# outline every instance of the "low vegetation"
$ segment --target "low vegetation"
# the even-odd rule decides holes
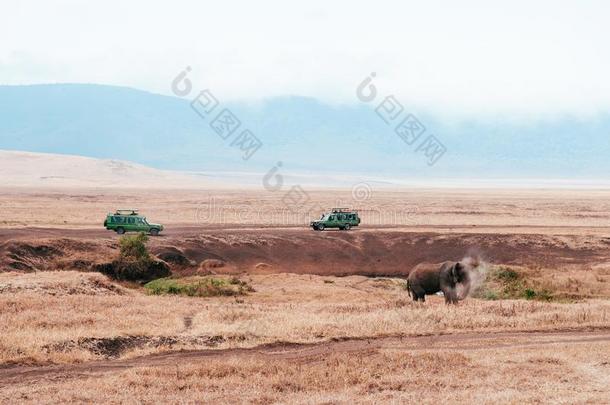
[[[156,279],[169,276],[171,272],[169,267],[165,262],[153,259],[150,255],[146,245],[148,238],[144,233],[132,236],[128,235],[122,237],[119,242],[120,248],[119,258],[110,263],[98,264],[94,266],[94,270],[101,272],[117,280],[147,282]]]
[[[512,268],[505,266],[491,266],[485,275],[485,279],[479,287],[472,292],[472,297],[490,300],[507,299],[520,299],[550,301],[555,298],[552,292],[547,289],[540,287],[537,283],[532,280],[528,280],[524,274]]]
[[[120,257],[124,260],[141,262],[145,263],[151,260],[146,244],[149,239],[147,235],[143,233],[132,236],[127,235],[122,237],[119,242],[120,250]]]
[[[197,276],[192,277],[180,278],[164,278],[151,281],[144,286],[149,293],[156,295],[170,294],[179,295],[203,297],[222,296],[231,296],[244,295],[254,290],[247,283],[236,278],[203,277]]]

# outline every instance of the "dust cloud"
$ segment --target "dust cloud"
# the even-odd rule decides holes
[[[465,266],[468,276],[464,281],[456,285],[457,295],[460,300],[465,299],[472,291],[476,291],[485,281],[489,270],[490,265],[483,257],[479,252],[469,252],[461,261]]]

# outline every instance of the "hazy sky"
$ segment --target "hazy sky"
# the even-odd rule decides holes
[[[0,84],[73,82],[124,85],[170,95],[170,80],[187,65],[191,67],[195,87],[209,87],[224,100],[246,99],[253,100],[287,94],[310,96],[332,103],[356,103],[355,86],[372,71],[377,73],[376,84],[382,94],[394,94],[405,104],[416,104],[419,108],[466,117],[502,116],[515,117],[546,117],[564,113],[586,118],[610,110],[610,3],[602,1],[381,1],[370,2],[338,1],[118,1],[21,0],[0,2]]]

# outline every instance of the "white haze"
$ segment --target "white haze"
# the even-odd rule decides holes
[[[0,84],[24,84],[58,82],[77,82],[124,85],[169,95],[171,79],[187,65],[193,68],[193,82],[199,87],[209,87],[224,100],[255,100],[287,94],[310,96],[333,103],[356,103],[354,87],[373,70],[377,73],[378,86],[383,95],[394,94],[405,104],[415,104],[420,111],[429,110],[455,116],[490,117],[500,114],[523,118],[568,114],[588,117],[610,109],[610,54],[608,50],[610,3],[601,1],[531,1],[491,2],[480,0],[452,1],[392,1],[364,2],[315,0],[297,3],[274,0],[260,2],[179,0],[170,2],[130,1],[25,0],[0,4]]]

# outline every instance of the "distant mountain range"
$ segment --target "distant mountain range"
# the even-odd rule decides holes
[[[536,178],[608,179],[610,171],[610,114],[582,121],[565,117],[552,120],[517,123],[509,118],[494,122],[479,120],[447,122],[434,115],[420,114],[416,117],[426,126],[426,133],[410,146],[404,141],[374,111],[374,106],[362,103],[342,106],[328,105],[313,99],[293,96],[270,99],[259,103],[223,103],[220,94],[215,94],[220,103],[211,116],[203,120],[191,107],[190,100],[159,95],[128,88],[83,84],[58,84],[54,85],[0,86],[0,149],[80,155],[97,158],[130,161],[160,169],[195,171],[251,172],[265,173],[279,161],[286,172],[323,175],[327,173],[415,179],[464,178]],[[228,108],[241,122],[240,128],[225,140],[210,127],[210,121],[224,108]],[[428,134],[433,134],[446,146],[446,153],[431,167],[422,150],[415,151]],[[243,153],[234,142],[244,129],[249,129],[263,144],[249,160],[242,159]],[[405,106],[407,111],[418,113],[415,106]]]

